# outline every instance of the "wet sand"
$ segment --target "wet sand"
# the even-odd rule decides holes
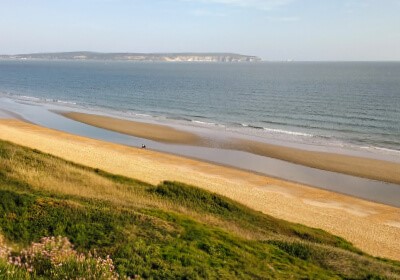
[[[0,109],[0,119],[8,119],[8,118],[21,120],[23,121],[27,121],[22,118],[22,117],[15,113],[14,112],[3,109]]]
[[[391,162],[375,159],[365,158],[347,155],[309,151],[288,147],[280,146],[254,141],[238,139],[231,139],[228,141],[221,140],[217,143],[213,142],[213,145],[222,148],[248,152],[255,154],[323,170],[336,172],[359,177],[397,184],[400,184],[400,163]],[[138,137],[169,143],[184,144],[198,146],[207,146],[210,142],[203,139],[192,133],[176,129],[171,127],[119,119],[91,114],[72,112],[60,113],[65,117],[94,126]]]
[[[233,149],[238,149],[252,153],[282,160],[306,166],[323,170],[336,172],[359,177],[391,183],[400,184],[400,163],[386,161],[375,159],[365,158],[347,155],[322,152],[309,151],[293,148],[274,145],[252,141],[241,140],[233,141]]]
[[[73,135],[23,122],[18,120],[4,120],[0,121],[0,139],[6,140],[43,151],[82,164],[156,184],[163,180],[173,180],[189,183],[236,200],[250,207],[275,217],[323,229],[347,239],[366,252],[378,256],[400,260],[400,208],[391,207],[335,193],[234,169],[157,152],[120,145]]]

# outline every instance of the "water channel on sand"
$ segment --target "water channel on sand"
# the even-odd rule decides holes
[[[20,102],[4,97],[0,99],[0,118],[14,117],[18,116],[23,119],[38,125],[82,136],[130,146],[139,147],[144,143],[152,150],[174,154],[210,162],[238,168],[315,187],[345,194],[364,199],[398,207],[400,207],[400,185],[371,180],[307,167],[271,158],[256,155],[246,152],[232,150],[160,143],[149,140],[126,135],[94,127],[71,120],[50,111],[50,109],[65,110],[70,112],[71,108],[46,104],[31,104],[24,102]]]

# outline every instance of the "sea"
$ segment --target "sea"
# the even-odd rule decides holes
[[[249,63],[151,63],[96,61],[60,61],[0,60],[0,96],[26,102],[59,104],[72,109],[93,110],[128,118],[167,122],[196,127],[201,127],[267,139],[297,143],[311,143],[316,145],[374,151],[400,155],[400,62],[271,62]]]

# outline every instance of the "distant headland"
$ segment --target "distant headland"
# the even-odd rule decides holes
[[[261,58],[254,56],[244,55],[232,53],[110,53],[88,52],[81,51],[83,52],[69,52],[47,53],[20,54],[16,55],[0,55],[0,59],[34,60],[91,60],[126,61],[151,62],[257,62],[261,61]]]

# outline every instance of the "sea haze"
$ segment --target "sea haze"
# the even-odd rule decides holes
[[[152,118],[208,127],[268,138],[336,146],[358,147],[364,149],[376,149],[400,151],[400,63],[367,62],[281,63],[150,63],[83,61],[15,61],[5,60],[0,62],[0,93],[13,98],[41,102],[65,103],[72,107],[102,110],[108,113],[113,112],[127,116]]]

